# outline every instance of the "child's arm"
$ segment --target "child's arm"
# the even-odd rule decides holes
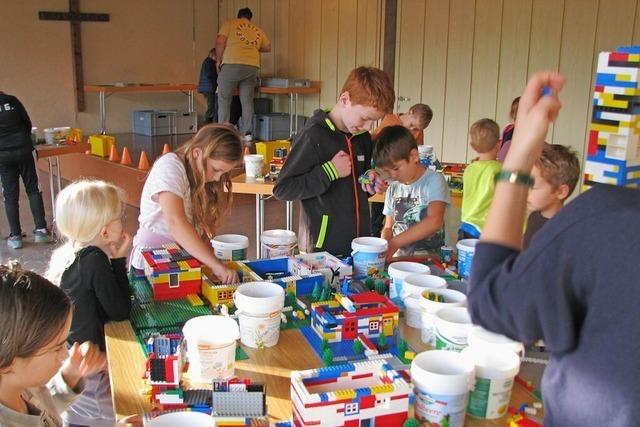
[[[116,252],[117,257],[112,258],[109,263],[102,251],[98,251],[89,254],[83,258],[81,274],[85,283],[89,283],[108,319],[108,320],[117,321],[128,320],[130,313],[131,303],[129,283],[127,274],[126,257],[120,253],[120,250],[126,250],[127,245],[126,241],[130,242],[131,238],[129,236]]]
[[[381,238],[382,238],[388,241],[393,237],[392,233],[392,229],[395,222],[393,216],[387,215],[385,217],[385,222],[383,226],[383,228],[381,232]]]
[[[349,176],[351,172],[351,159],[347,153],[343,151],[336,153],[331,160],[323,163],[318,163],[318,156],[313,147],[314,142],[304,137],[296,142],[279,175],[274,190],[274,195],[277,199],[289,201],[303,200],[324,194],[330,187],[333,182],[343,177]]]
[[[181,246],[190,254],[204,264],[207,265],[222,283],[237,283],[239,280],[236,271],[225,266],[215,255],[211,247],[203,242],[193,226],[187,219],[185,212],[183,199],[175,194],[167,191],[163,191],[158,194],[158,200],[171,235],[176,241]]]
[[[401,248],[428,237],[432,235],[436,232],[441,229],[444,223],[444,216],[447,204],[442,201],[434,201],[429,203],[427,208],[428,215],[419,222],[405,231],[395,236],[388,240],[389,245],[386,257],[387,261],[390,261],[396,251]],[[387,216],[387,221],[390,219]]]

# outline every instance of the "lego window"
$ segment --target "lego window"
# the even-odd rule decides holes
[[[180,284],[178,275],[177,273],[173,273],[169,275],[169,288],[175,288],[179,287]]]
[[[359,413],[359,406],[357,402],[353,402],[351,403],[346,403],[345,406],[345,416],[351,415],[355,415]]]
[[[378,408],[387,408],[387,410],[390,406],[390,399],[388,398],[384,398],[382,399],[378,399],[377,398],[375,407]]]
[[[380,328],[380,324],[379,321],[370,321],[369,324],[369,331],[372,332],[378,332]]]
[[[637,140],[635,141],[629,141],[629,137],[626,135],[617,135],[611,134],[606,145],[605,157],[613,159],[625,160],[627,156],[628,149],[635,144],[637,144]],[[627,145],[629,142],[629,147]]]

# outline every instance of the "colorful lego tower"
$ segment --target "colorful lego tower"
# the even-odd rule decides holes
[[[619,47],[615,52],[603,52],[599,54],[593,100],[593,111],[589,134],[588,151],[584,169],[583,189],[589,188],[596,183],[602,183],[623,186],[637,187],[640,181],[640,46]]]

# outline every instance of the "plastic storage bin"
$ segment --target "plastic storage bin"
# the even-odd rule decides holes
[[[177,112],[169,110],[141,110],[132,112],[132,125],[134,133],[150,136],[171,135],[175,133]]]
[[[306,79],[292,78],[266,77],[263,77],[260,81],[260,85],[266,87],[310,87],[310,80]]]
[[[255,114],[253,122],[253,137],[257,140],[268,141],[282,139],[288,139],[290,136],[290,116],[286,113],[271,113],[269,114]],[[304,126],[305,117],[301,116],[298,116],[298,131]]]
[[[178,112],[176,116],[176,127],[175,134],[189,134],[196,133],[198,128],[197,125],[197,117],[196,112],[188,112]]]
[[[272,99],[268,98],[254,98],[253,102],[254,104],[254,114],[270,114],[273,110],[273,103]]]

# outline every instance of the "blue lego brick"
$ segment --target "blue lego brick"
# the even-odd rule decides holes
[[[596,73],[596,85],[600,86],[600,85],[617,87],[630,88],[634,88],[638,85],[636,82],[628,81],[620,81],[616,80],[616,74],[604,73]]]
[[[640,54],[640,46],[621,46],[616,49],[616,52],[623,53],[636,54]]]
[[[327,394],[325,393],[320,393],[319,396],[322,402],[325,402],[329,400]]]
[[[356,394],[356,399],[360,400],[363,397],[371,395],[371,391],[370,388],[366,387],[362,388],[358,388],[354,390]]]

